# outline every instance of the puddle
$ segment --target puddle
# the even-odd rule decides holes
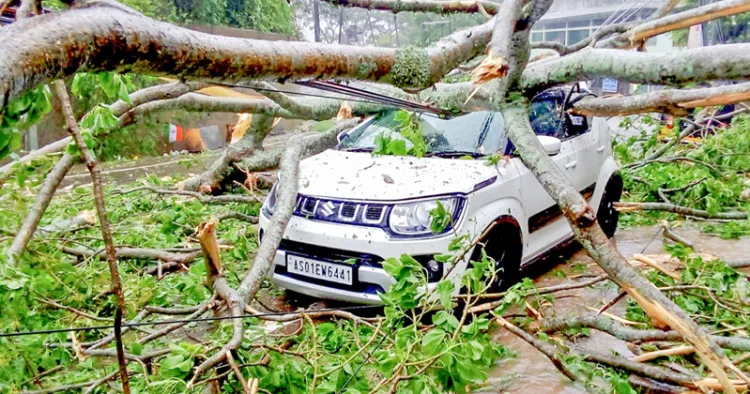
[[[493,336],[496,340],[517,353],[515,358],[500,361],[490,373],[489,383],[493,386],[494,390],[482,390],[477,392],[494,392],[526,394],[539,393],[584,394],[585,390],[572,385],[568,379],[561,375],[549,360],[532,346],[505,330],[497,329]],[[557,298],[553,307],[541,307],[540,312],[547,317],[556,316],[560,317],[589,315],[596,313],[586,307],[600,308],[619,294],[619,289],[610,282],[603,282],[591,287],[556,293]],[[596,275],[604,273],[585,252],[579,248],[570,251],[545,263],[551,269],[533,280],[538,287],[546,287],[563,283],[568,280],[558,273],[563,270],[568,276],[581,275]],[[750,244],[747,239],[737,240],[725,240],[702,233],[696,228],[685,227],[674,230],[694,244],[698,251],[715,255],[726,260],[743,259],[750,255]],[[636,253],[651,254],[666,253],[663,244],[663,238],[658,227],[642,227],[618,231],[615,237],[616,246],[625,257],[629,257]],[[608,335],[596,335],[587,339],[585,346],[603,349],[615,349],[622,353],[628,353],[628,348],[621,348],[622,343]],[[607,311],[620,316],[624,313],[626,301],[622,300]],[[555,260],[563,263],[555,265]]]

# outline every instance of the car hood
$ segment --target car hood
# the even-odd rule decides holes
[[[328,150],[322,153],[304,160],[300,164],[300,174],[299,193],[307,195],[340,199],[365,200],[397,200],[453,193],[469,193],[482,183],[498,175],[497,171],[482,160],[464,160],[440,158],[426,158],[383,156],[374,156],[369,153]]]

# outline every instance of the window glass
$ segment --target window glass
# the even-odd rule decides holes
[[[532,128],[537,135],[551,136],[562,139],[565,137],[564,132],[564,127],[563,122],[560,116],[562,103],[559,97],[542,94],[533,100],[530,107],[530,119]]]
[[[499,113],[484,111],[479,111],[448,119],[443,119],[431,114],[425,113],[420,114],[421,131],[428,146],[428,153],[461,152],[471,153],[479,155],[490,154],[500,151],[504,153],[507,143],[502,118]],[[365,150],[374,148],[376,138],[381,134],[394,139],[404,139],[399,132],[400,123],[393,119],[398,111],[389,111],[380,114],[366,124],[353,131],[340,145],[338,149],[347,150]],[[411,147],[411,143],[406,141],[407,147]]]
[[[532,32],[531,38],[531,42],[542,42],[544,37],[542,32]]]
[[[572,45],[577,43],[583,40],[587,37],[589,36],[589,31],[590,30],[587,29],[583,30],[571,30],[567,32],[567,45]]]
[[[589,27],[590,25],[590,20],[586,19],[587,20],[572,21],[568,22],[568,27],[570,28],[583,27]]]
[[[558,42],[562,44],[565,44],[565,32],[563,31],[559,31],[555,32],[546,32],[545,35],[545,41],[553,41]]]
[[[552,23],[548,23],[544,26],[547,30],[558,29],[565,29],[566,27],[566,22],[556,22]]]

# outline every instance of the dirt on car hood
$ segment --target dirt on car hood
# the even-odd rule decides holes
[[[491,166],[487,166],[485,160],[466,160],[439,158],[426,158],[383,156],[374,156],[370,153],[329,150],[304,160],[300,163],[300,176],[299,193],[307,195],[340,199],[365,200],[398,200],[453,193],[468,193],[474,190],[477,185],[498,175],[497,171]]]

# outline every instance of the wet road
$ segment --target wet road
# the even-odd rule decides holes
[[[548,359],[534,348],[506,330],[498,329],[494,335],[495,339],[518,353],[515,358],[500,361],[490,374],[491,378],[487,383],[492,386],[481,392],[526,394],[537,393],[584,394],[585,391],[570,384],[568,379],[561,375]],[[546,317],[558,317],[592,315],[596,313],[586,307],[600,308],[619,294],[619,288],[609,282],[603,282],[591,287],[556,293],[557,298],[554,305],[540,308],[540,312]],[[743,259],[750,255],[750,243],[748,239],[734,240],[725,240],[701,233],[696,229],[688,228],[674,230],[692,242],[700,252],[713,254],[726,260]],[[651,254],[667,253],[663,247],[663,238],[657,226],[620,230],[615,237],[616,246],[627,259],[636,253]],[[546,287],[568,282],[563,276],[554,272],[562,270],[569,276],[584,274],[595,275],[603,273],[593,260],[582,250],[578,249],[562,256],[556,261],[565,261],[534,280],[537,287]],[[599,349],[612,349],[624,355],[630,351],[619,341],[606,334],[593,331],[594,335],[579,343],[585,346],[593,346]],[[607,311],[621,317],[625,311],[626,300],[622,300]]]

